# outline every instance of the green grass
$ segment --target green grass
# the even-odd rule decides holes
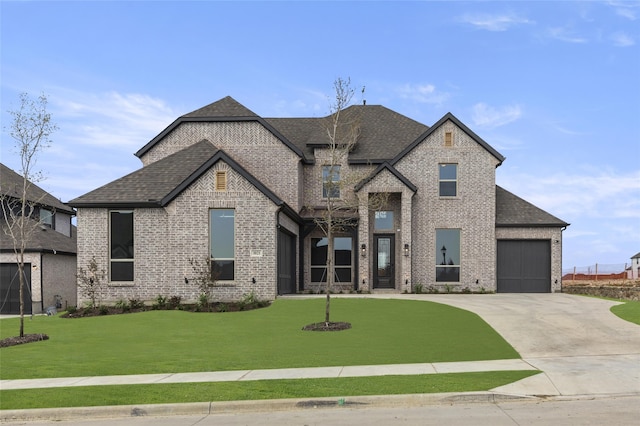
[[[611,312],[623,319],[630,322],[640,325],[640,301],[626,301],[626,303],[620,305],[616,305],[611,308]]]
[[[264,380],[260,381],[176,384],[138,385],[124,385],[2,391],[0,409],[23,409],[84,406],[151,404],[268,399],[354,396],[477,391],[484,391],[525,378],[538,373],[537,371],[502,371],[494,372],[406,376],[394,376],[339,378],[304,380]]]
[[[320,299],[294,300],[277,300],[268,308],[244,312],[222,313],[194,313],[178,311],[152,311],[142,313],[73,319],[40,316],[25,320],[25,333],[47,333],[50,340],[1,349],[0,379],[36,378],[163,373],[375,364],[441,362],[519,358],[518,353],[498,334],[474,313],[441,304],[419,301],[333,298],[332,303],[332,321],[351,321],[352,329],[338,332],[312,332],[300,330],[304,325],[318,321],[324,314],[324,301]],[[1,323],[0,338],[15,335],[18,330],[18,319],[3,319]]]

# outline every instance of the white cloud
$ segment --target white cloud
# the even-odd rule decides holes
[[[627,47],[635,45],[635,39],[630,36],[624,33],[619,32],[614,34],[610,36],[610,38],[615,46],[622,47]]]
[[[617,263],[624,264],[630,256],[638,252],[638,243],[640,236],[640,171],[622,172],[593,167],[579,170],[558,173],[552,175],[521,173],[505,175],[498,173],[498,184],[533,204],[571,224],[564,233],[563,260],[564,268],[598,263],[612,264]]]
[[[507,187],[517,186],[514,191],[518,195],[526,199],[539,207],[559,215],[604,219],[618,218],[635,219],[640,218],[640,171],[622,173],[597,169],[584,169],[582,173],[575,173],[561,172],[553,175],[543,176],[536,176],[525,174],[510,177]]]
[[[577,43],[575,44],[587,43],[588,39],[573,34],[572,31],[562,27],[555,27],[551,28],[547,28],[546,35],[551,38],[570,43]]]
[[[397,93],[401,98],[408,99],[421,103],[425,103],[439,105],[445,102],[450,97],[449,93],[438,91],[434,85],[430,84],[406,84],[396,89]]]
[[[86,93],[68,90],[57,90],[49,97],[54,109],[52,113],[59,121],[60,132],[79,145],[120,146],[136,149],[142,146],[174,120],[178,115],[162,100],[147,95],[134,93],[122,94],[117,92],[99,93]]]
[[[514,105],[502,107],[500,110],[483,103],[478,103],[472,107],[472,119],[475,125],[481,127],[487,127],[492,128],[501,126],[517,120],[522,116],[522,108],[518,105]]]
[[[510,14],[498,14],[494,15],[488,14],[467,14],[459,18],[460,22],[466,23],[483,30],[498,32],[505,31],[514,26],[524,24],[529,24],[533,22],[523,17]]]
[[[619,16],[623,17],[630,20],[637,20],[637,11],[640,6],[637,2],[609,1],[608,4],[614,8],[615,13]]]

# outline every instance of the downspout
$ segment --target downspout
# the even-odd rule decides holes
[[[40,313],[44,312],[44,273],[43,275],[44,269],[43,265],[44,261],[44,252],[40,252],[40,287],[41,299],[40,303],[41,307]],[[32,316],[33,314],[33,305],[32,307]]]
[[[280,233],[279,231],[281,227],[279,217],[283,207],[282,203],[278,208],[275,213],[276,217],[276,248],[275,246],[276,254],[275,258],[276,260],[276,277],[275,275],[276,290],[275,288],[276,299],[279,294],[279,287],[280,265],[280,258],[279,260],[280,252],[279,248],[280,246]]]

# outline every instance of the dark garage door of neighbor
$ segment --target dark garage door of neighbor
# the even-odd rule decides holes
[[[497,275],[498,279],[497,288],[498,293],[547,293],[551,291],[551,265],[550,240],[499,240],[497,246]]]
[[[19,282],[18,264],[14,263],[2,263],[0,266],[0,314],[20,314]],[[24,314],[31,314],[32,310],[31,295],[31,264],[27,263],[24,265],[25,285],[23,294],[24,298]]]

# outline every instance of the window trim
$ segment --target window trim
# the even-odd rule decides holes
[[[350,236],[341,235],[333,237],[334,241],[334,284],[353,284],[354,279],[355,257],[354,237]],[[324,236],[322,237],[312,237],[310,242],[311,246],[309,263],[310,271],[310,282],[314,284],[323,284],[327,283],[326,259],[323,264],[313,264],[313,257],[312,253],[314,248],[314,241],[319,240],[328,239]],[[336,252],[336,239],[340,239],[338,238],[351,239],[351,253],[349,265],[338,265],[336,262],[335,250]],[[349,270],[351,279],[350,281],[338,281],[338,270],[343,270],[341,271]],[[314,281],[312,270],[325,270],[322,274],[323,281]],[[327,254],[328,256],[328,249]]]
[[[462,230],[459,228],[435,228],[435,239],[436,243],[435,248],[436,259],[435,266],[435,281],[438,283],[460,283],[461,281],[462,246]],[[445,263],[439,263],[440,255],[442,249],[439,244],[440,242],[438,238],[438,231],[458,231],[457,242],[458,242],[457,253],[459,257],[458,263],[448,264],[445,256],[444,260]],[[457,269],[457,280],[438,280],[438,273],[439,269],[446,269],[448,268]],[[450,258],[452,262],[454,260]]]
[[[231,261],[233,266],[232,269],[232,278],[213,278],[217,281],[234,281],[236,278],[235,270],[236,262],[236,228],[235,230],[236,222],[236,212],[235,208],[209,208],[209,258],[211,262],[211,271],[213,275],[215,265],[216,267],[218,262],[226,262]],[[233,230],[232,228],[233,257],[213,257],[213,217],[211,213],[215,211],[229,211],[233,212]]]
[[[444,198],[457,198],[459,193],[458,188],[458,167],[458,163],[438,163],[438,193],[439,197]],[[442,178],[441,173],[442,169],[446,166],[455,166],[455,179],[448,179]],[[442,184],[445,183],[449,183],[451,182],[455,183],[455,195],[443,195]]]
[[[340,183],[341,165],[322,165],[322,198],[325,199],[330,198],[334,198],[339,199],[341,195]],[[329,177],[332,176],[330,188],[329,187]],[[329,190],[333,191],[329,194]],[[325,170],[328,172],[325,175]]]
[[[122,283],[130,283],[135,281],[135,273],[136,269],[135,264],[135,253],[136,249],[135,240],[135,215],[134,210],[109,210],[109,238],[109,274],[108,272],[109,282]],[[131,234],[132,250],[131,257],[123,258],[113,258],[113,215],[114,213],[125,214],[131,214]],[[131,279],[119,280],[113,280],[113,263],[131,263],[132,267],[132,274]]]

